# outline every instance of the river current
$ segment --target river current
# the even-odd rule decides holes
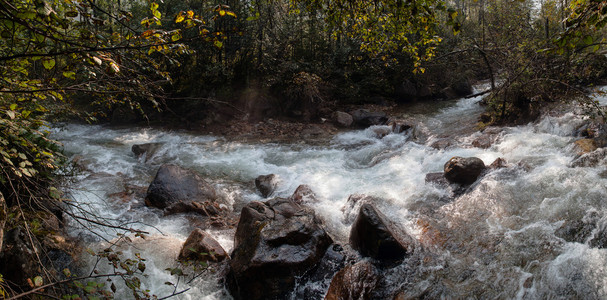
[[[607,165],[604,157],[595,167],[571,167],[578,153],[573,144],[578,129],[587,117],[574,112],[549,115],[532,124],[505,128],[495,134],[496,141],[487,149],[473,147],[470,143],[481,135],[474,127],[483,108],[477,104],[480,98],[444,102],[430,112],[413,108],[402,113],[402,117],[416,123],[416,129],[403,134],[391,133],[381,138],[375,132],[382,126],[343,132],[322,143],[262,143],[229,141],[219,137],[194,135],[184,132],[142,128],[121,129],[94,125],[64,125],[54,129],[53,136],[64,144],[65,149],[84,169],[66,193],[87,211],[118,225],[140,229],[150,233],[145,239],[132,237],[131,246],[121,246],[125,256],[139,254],[146,259],[146,278],[142,278],[142,286],[160,297],[172,293],[174,288],[163,283],[178,281],[165,269],[176,265],[175,261],[183,243],[195,225],[187,215],[163,216],[159,210],[146,207],[142,195],[161,164],[170,163],[196,170],[217,188],[219,194],[238,210],[249,201],[264,201],[256,191],[253,181],[258,175],[277,174],[280,180],[275,196],[289,197],[300,184],[308,184],[318,196],[319,201],[311,204],[336,242],[347,244],[351,223],[342,209],[351,194],[366,194],[380,199],[375,204],[382,212],[421,242],[425,250],[384,273],[392,284],[414,296],[433,298],[477,298],[524,299],[569,298],[607,299],[607,249],[596,247],[592,240],[605,232],[607,225]],[[450,188],[425,182],[425,174],[442,171],[444,163],[454,156],[479,157],[487,166],[500,157],[508,161],[509,167],[489,172],[472,186],[467,193],[452,200]],[[190,288],[179,299],[231,299],[215,273],[208,272],[191,282],[180,281],[178,290]],[[120,230],[96,228],[93,233],[71,220],[68,231],[95,251],[104,249]],[[564,225],[581,220],[592,225],[585,241],[567,241],[558,232]],[[133,144],[162,143],[158,151],[150,157],[138,158],[130,151]],[[232,250],[234,229],[209,230],[228,252]],[[95,261],[91,255],[83,254],[83,268],[92,268]],[[441,140],[449,140],[449,146],[440,150],[430,146]],[[120,287],[116,299],[131,298],[125,288]],[[328,282],[314,283],[318,289],[326,289]],[[596,97],[602,105],[607,104],[607,97]],[[97,267],[110,268],[101,263]]]

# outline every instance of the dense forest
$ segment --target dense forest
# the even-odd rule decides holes
[[[365,1],[323,0],[183,1],[67,0],[0,0],[0,252],[5,232],[19,227],[29,238],[29,248],[43,248],[49,233],[40,229],[40,221],[50,214],[61,215],[62,207],[72,205],[61,192],[61,186],[73,171],[58,142],[49,137],[51,124],[67,121],[136,126],[166,126],[196,130],[234,120],[248,124],[272,118],[290,122],[313,123],[332,118],[335,111],[366,105],[397,105],[420,101],[439,101],[471,96],[474,84],[488,80],[490,88],[482,92],[486,109],[477,126],[523,124],[536,119],[544,108],[575,99],[587,106],[590,114],[604,118],[604,114],[587,95],[589,87],[604,84],[607,77],[606,37],[607,1],[579,0],[461,0]],[[62,294],[61,284],[74,283],[73,277],[46,271],[33,278],[19,279],[20,270],[0,266],[0,298],[29,297],[35,294]],[[146,270],[140,261],[119,262],[124,270]],[[122,276],[134,291],[140,288],[129,272],[129,276]],[[69,287],[69,291],[93,289],[82,285]],[[46,261],[35,249],[38,263]],[[145,292],[137,291],[135,297],[146,298]]]

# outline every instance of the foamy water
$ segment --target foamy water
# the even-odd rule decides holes
[[[576,129],[583,123],[583,117],[573,113],[548,117],[535,124],[504,129],[490,149],[470,147],[470,142],[479,135],[473,128],[474,122],[483,109],[476,104],[479,98],[453,101],[448,107],[426,117],[418,127],[424,138],[406,134],[391,134],[379,139],[372,128],[339,134],[322,146],[310,146],[303,144],[262,144],[231,142],[218,138],[152,129],[113,129],[101,126],[67,125],[53,135],[64,143],[66,151],[77,157],[87,169],[78,179],[71,193],[73,198],[104,217],[151,233],[149,239],[133,241],[134,246],[125,249],[125,255],[140,253],[148,259],[144,286],[159,297],[173,292],[164,282],[177,280],[164,269],[173,265],[182,243],[194,226],[185,215],[163,217],[161,211],[144,207],[142,197],[135,195],[118,199],[110,194],[136,189],[145,191],[161,163],[172,163],[198,171],[216,186],[222,197],[237,206],[262,199],[255,191],[253,181],[257,176],[272,173],[279,176],[280,183],[274,196],[289,197],[300,183],[309,185],[319,197],[319,201],[311,205],[322,219],[328,231],[339,243],[347,243],[351,223],[345,219],[342,208],[350,194],[365,194],[382,198],[376,205],[391,219],[424,242],[428,249],[385,273],[396,287],[410,292],[445,298],[463,298],[467,297],[536,299],[555,298],[607,298],[607,250],[590,247],[588,243],[570,243],[556,236],[554,232],[567,221],[580,219],[591,213],[599,217],[599,227],[607,224],[607,179],[598,175],[606,169],[605,161],[597,167],[569,167],[577,152],[572,146]],[[471,191],[451,202],[444,202],[450,191],[424,182],[425,173],[442,171],[444,163],[454,156],[477,156],[488,165],[499,157],[505,158],[512,167],[491,172],[476,183]],[[192,289],[179,297],[183,299],[230,299],[215,275],[209,273],[189,284],[181,282],[179,287]],[[98,230],[98,237],[72,223],[71,234],[81,236],[93,248],[100,249],[116,237],[116,230]],[[146,162],[135,157],[130,150],[132,144],[163,142],[157,153]],[[232,230],[210,230],[228,252],[233,248]],[[451,137],[455,141],[453,146],[440,150],[429,147],[432,142],[441,137]],[[429,243],[428,232],[435,233]],[[125,291],[120,298],[129,296]]]

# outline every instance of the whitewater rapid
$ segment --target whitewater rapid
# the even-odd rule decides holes
[[[391,133],[380,139],[376,133],[377,127],[340,133],[323,144],[308,145],[303,141],[288,143],[244,143],[211,136],[199,136],[186,132],[141,128],[120,129],[96,125],[69,124],[54,128],[53,137],[61,141],[66,151],[83,169],[67,192],[74,201],[116,224],[134,227],[150,233],[146,239],[133,238],[133,246],[123,246],[125,256],[141,253],[146,259],[148,277],[141,280],[144,287],[159,296],[170,294],[174,288],[163,284],[167,281],[177,281],[165,269],[176,265],[175,260],[183,242],[195,225],[187,215],[162,216],[161,211],[144,206],[143,196],[157,169],[163,163],[175,164],[198,171],[215,186],[221,196],[238,210],[248,202],[265,200],[256,193],[253,181],[258,175],[277,174],[280,182],[274,196],[289,197],[300,184],[308,184],[318,196],[318,202],[310,204],[324,222],[327,231],[338,243],[347,244],[350,225],[342,209],[351,194],[364,194],[380,198],[375,205],[393,221],[425,243],[427,251],[384,273],[401,289],[432,298],[508,298],[531,299],[560,298],[607,298],[607,249],[592,248],[589,242],[569,242],[556,235],[558,229],[568,222],[592,217],[597,220],[592,234],[598,234],[607,227],[607,184],[605,159],[595,167],[570,167],[578,152],[573,145],[578,130],[587,117],[575,112],[547,116],[534,124],[505,128],[496,135],[497,139],[488,149],[475,148],[470,144],[481,135],[475,128],[478,117],[483,111],[478,97],[443,103],[441,108],[432,113],[403,112],[401,118],[417,122],[415,130],[402,134]],[[490,172],[472,186],[469,192],[451,201],[450,189],[425,182],[425,174],[442,171],[444,163],[454,156],[479,157],[487,166],[500,157],[506,160],[510,167]],[[219,281],[219,275],[209,272],[189,284],[181,282],[179,288],[190,290],[179,299],[232,299]],[[69,231],[93,249],[100,250],[116,237],[117,230],[97,228],[95,236],[72,220]],[[130,151],[133,144],[162,143],[160,149],[146,161],[138,158]],[[233,229],[208,229],[229,253],[233,246]],[[451,139],[451,147],[436,149],[430,146],[439,139]],[[121,290],[116,298],[130,298],[125,288]],[[607,104],[606,97],[597,96],[600,105]]]

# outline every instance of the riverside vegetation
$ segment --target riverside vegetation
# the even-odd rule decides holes
[[[103,220],[62,193],[76,169],[64,156],[61,145],[49,137],[51,124],[65,120],[134,125],[148,125],[176,127],[205,132],[219,128],[230,129],[272,118],[293,123],[313,124],[341,117],[340,126],[369,126],[388,117],[355,108],[359,105],[380,107],[413,102],[452,99],[472,94],[472,84],[486,78],[491,82],[483,100],[486,109],[477,126],[524,124],[538,118],[546,106],[565,106],[562,101],[580,101],[600,125],[604,120],[604,112],[588,94],[587,88],[605,82],[607,60],[603,52],[607,6],[604,1],[473,1],[469,0],[365,1],[320,0],[268,1],[141,1],[137,2],[89,0],[0,0],[0,225],[0,295],[7,297],[110,297],[116,289],[113,283],[103,285],[106,279],[124,281],[136,299],[155,297],[141,287],[140,278],[146,270],[146,257],[123,258],[115,243],[104,251],[92,253],[101,262],[108,262],[116,268],[108,273],[76,274],[71,257],[82,250],[62,233],[68,218],[92,229],[108,226],[119,232],[118,240],[130,240],[129,234],[143,236],[148,232]],[[250,217],[269,223],[299,222],[282,216],[308,210],[301,205],[277,200],[246,209],[263,212]],[[331,241],[314,218],[303,223],[310,227],[318,251],[324,253]],[[233,268],[228,286],[241,293],[239,280],[252,276],[244,262]],[[392,227],[381,213],[363,204],[365,215],[380,227]],[[209,216],[223,216],[225,206],[204,205],[193,207]],[[236,254],[253,252],[238,249],[259,247],[237,233]],[[375,266],[355,264],[340,276],[358,276]],[[269,294],[282,294],[275,282],[269,284]],[[171,206],[176,212],[193,209],[188,204]],[[303,261],[319,261],[321,254],[315,252]],[[265,243],[271,244],[281,237],[270,235]],[[373,253],[384,250],[358,248],[362,252]],[[266,206],[281,213],[269,216]],[[171,297],[180,294],[176,284]],[[288,273],[280,280],[293,280]]]

